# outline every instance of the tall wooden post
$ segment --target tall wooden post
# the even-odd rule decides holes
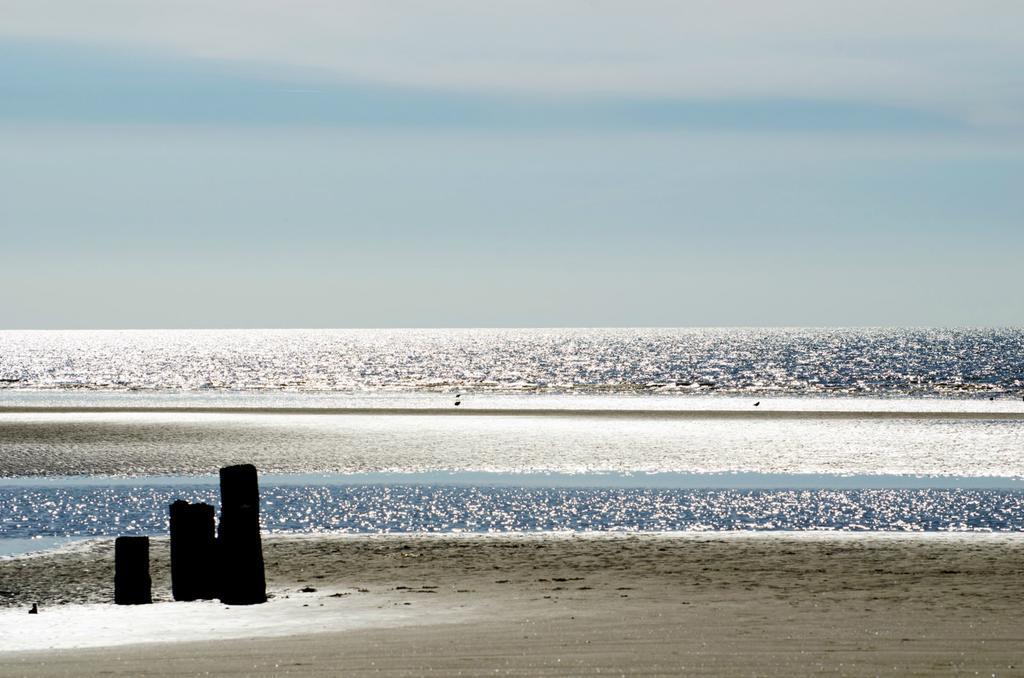
[[[188,601],[199,599],[212,599],[217,597],[218,581],[214,519],[214,507],[204,503],[191,504],[180,499],[170,505],[170,545],[172,592],[175,600]]]
[[[151,589],[151,580],[149,570],[149,537],[118,537],[115,541],[115,603],[121,605],[148,604],[152,602]]]
[[[220,600],[225,603],[238,605],[263,603],[267,600],[259,521],[259,494],[256,468],[250,464],[220,468],[220,481],[222,508],[219,529],[218,547],[220,566]]]

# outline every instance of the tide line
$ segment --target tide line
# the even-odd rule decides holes
[[[1024,411],[1016,412],[959,411],[949,410],[936,411],[775,410],[768,409],[732,410],[696,409],[687,410],[643,409],[497,408],[452,407],[448,408],[339,408],[291,407],[133,406],[126,407],[106,406],[0,406],[0,414],[210,414],[235,415],[382,416],[479,417],[526,417],[671,420],[940,420],[977,420],[1024,421]]]

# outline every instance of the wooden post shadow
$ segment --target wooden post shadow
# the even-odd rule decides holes
[[[259,521],[259,493],[256,466],[247,464],[220,468],[220,483],[222,507],[219,529],[218,548],[220,567],[220,599],[223,603],[240,605],[263,603],[267,600]]]
[[[118,537],[115,541],[115,604],[122,605],[148,604],[152,602],[151,589],[151,580],[149,570],[149,537]]]

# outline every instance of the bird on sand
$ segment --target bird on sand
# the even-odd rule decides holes
[[[31,608],[28,612],[30,614],[38,614],[38,604],[34,602]]]
[[[760,405],[760,401],[757,401],[752,405],[756,407]]]

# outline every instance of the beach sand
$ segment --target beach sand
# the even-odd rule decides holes
[[[105,604],[112,596],[112,541],[101,541],[42,556],[0,560],[0,661],[0,676],[219,675],[666,675],[684,673],[723,675],[892,675],[941,674],[1024,675],[1024,539],[1020,535],[742,534],[677,535],[466,535],[269,537],[264,545],[271,602],[251,608],[227,608],[216,603],[166,603],[129,610]],[[153,540],[154,597],[169,600],[167,540]],[[31,602],[40,602],[40,615],[24,614]],[[33,649],[55,644],[107,646]]]

